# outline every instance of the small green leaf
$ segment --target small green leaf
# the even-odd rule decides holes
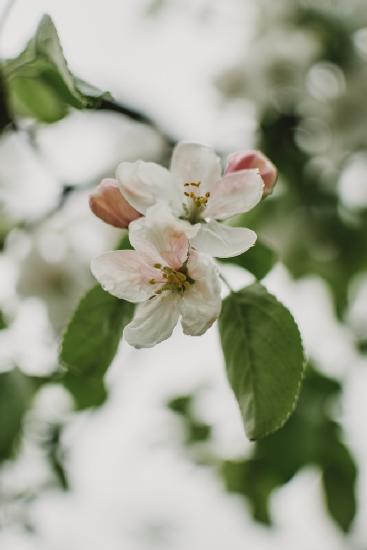
[[[54,122],[64,117],[70,106],[77,109],[92,108],[97,108],[103,100],[112,98],[109,93],[105,93],[77,78],[70,72],[65,59],[56,29],[50,17],[45,15],[38,26],[35,36],[30,40],[25,49],[19,56],[4,63],[5,73],[10,102],[14,111],[20,116],[29,116],[45,122]]]
[[[256,283],[238,292],[230,294],[224,301],[219,321],[219,325],[228,378],[239,404],[247,435],[252,440],[264,437],[282,427],[293,411],[299,395],[304,369],[304,357],[301,339],[298,328],[290,312],[260,285]]]
[[[246,252],[236,257],[219,259],[221,262],[235,264],[245,269],[254,275],[259,280],[263,279],[273,267],[277,260],[276,254],[268,245],[258,240],[255,245]]]
[[[64,384],[74,396],[78,408],[100,405],[105,399],[106,393],[103,381],[103,377],[108,367],[112,361],[117,351],[124,327],[130,322],[134,311],[134,305],[119,299],[104,291],[100,286],[96,285],[87,293],[78,306],[65,332],[62,342],[60,356],[60,362],[66,369]]]
[[[17,369],[10,371],[0,373],[0,462],[11,457],[21,434],[22,421],[32,398],[42,382],[42,379],[27,376]]]

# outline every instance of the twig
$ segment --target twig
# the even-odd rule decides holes
[[[103,99],[100,104],[97,108],[97,110],[106,110],[114,112],[121,114],[134,121],[145,124],[151,127],[157,131],[164,139],[169,147],[173,148],[178,141],[169,135],[158,126],[150,117],[139,111],[129,107],[112,99]]]

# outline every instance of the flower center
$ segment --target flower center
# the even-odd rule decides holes
[[[167,266],[163,266],[157,263],[153,267],[160,270],[165,281],[159,289],[155,291],[155,294],[158,295],[167,290],[178,293],[183,294],[183,292],[191,286],[195,282],[189,276],[187,272],[187,268],[185,264],[177,271]],[[149,282],[152,285],[158,282],[156,279],[150,279]]]
[[[210,192],[206,192],[205,194],[200,194],[201,181],[192,181],[184,183],[184,187],[185,189],[184,194],[189,200],[187,205],[183,205],[185,210],[187,219],[192,223],[196,223],[199,221],[200,215],[206,206],[210,196]]]
[[[183,185],[186,189],[184,195],[191,199],[194,203],[195,207],[203,209],[206,205],[210,196],[210,192],[207,192],[203,195],[198,194],[201,183],[200,181],[187,182]]]

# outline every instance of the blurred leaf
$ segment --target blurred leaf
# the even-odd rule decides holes
[[[13,109],[18,115],[32,117],[42,121],[51,123],[63,118],[66,114],[69,106],[79,109],[92,108],[97,108],[104,99],[110,98],[109,94],[100,91],[72,75],[66,63],[56,29],[50,17],[45,15],[38,26],[35,36],[30,40],[25,49],[18,57],[5,62],[5,74],[9,96]]]
[[[355,489],[356,467],[352,457],[341,440],[340,429],[331,416],[332,406],[342,389],[335,380],[328,378],[309,368],[306,374],[299,402],[295,412],[282,430],[255,444],[252,457],[238,461],[225,461],[221,468],[221,474],[229,491],[241,494],[250,500],[254,517],[259,521],[269,524],[271,520],[269,512],[269,500],[273,490],[285,484],[305,466],[315,465],[321,468],[323,475],[323,481],[329,512],[343,530],[348,530],[354,517],[356,509],[355,500]]]
[[[66,329],[61,345],[60,362],[66,369],[64,384],[73,395],[79,409],[100,405],[106,399],[106,393],[103,381],[103,377],[108,367],[116,354],[122,335],[123,329],[131,320],[134,310],[134,305],[119,299],[104,291],[100,286],[96,285],[82,299]]]
[[[175,398],[168,402],[167,406],[175,413],[181,415],[185,423],[186,437],[186,442],[188,445],[203,441],[207,441],[210,437],[212,429],[211,426],[197,418],[192,409],[192,403],[195,395],[183,395]]]
[[[6,320],[5,320],[3,312],[0,309],[0,330],[6,329],[8,325],[7,324]]]
[[[228,296],[224,301],[219,321],[219,325],[228,378],[239,404],[247,436],[253,440],[266,436],[283,426],[296,405],[302,381],[304,366],[303,348],[298,328],[289,311],[260,285],[256,283]]]
[[[128,230],[124,231],[122,236],[119,241],[116,247],[116,250],[131,250],[132,248],[131,244],[130,244]]]
[[[33,396],[43,382],[42,378],[29,377],[25,375],[18,369],[14,369],[11,371],[0,373],[0,462],[7,459],[11,458],[21,434],[22,420],[29,406]]]
[[[362,218],[357,223],[351,223],[342,217],[335,182],[331,181],[327,187],[321,177],[308,169],[312,157],[300,148],[297,139],[297,131],[302,123],[302,116],[291,111],[279,113],[269,109],[263,116],[261,123],[261,138],[259,146],[276,164],[288,191],[281,196],[274,196],[249,213],[250,227],[262,234],[269,233],[277,243],[281,259],[296,278],[313,273],[323,278],[330,287],[338,316],[342,317],[348,304],[350,283],[357,273],[367,269],[367,257],[364,252],[367,248],[367,220]]]
[[[47,438],[43,443],[47,453],[51,467],[58,481],[60,486],[65,490],[69,489],[69,484],[66,472],[64,466],[63,462],[63,458],[60,446],[60,442],[62,431],[62,426],[58,424],[52,424]]]
[[[11,124],[12,120],[9,110],[8,105],[8,99],[3,77],[3,72],[0,64],[0,133],[7,127]]]
[[[68,111],[68,106],[59,96],[53,87],[46,82],[36,78],[32,79],[28,77],[16,77],[11,81],[10,92],[10,96],[13,109],[17,116],[34,118],[43,122],[51,123],[59,120],[65,117]]]
[[[274,251],[268,246],[261,241],[257,241],[255,245],[246,252],[238,256],[230,258],[224,258],[220,259],[221,262],[235,264],[245,269],[254,275],[259,280],[265,277],[273,267],[277,260],[277,257]]]
[[[327,507],[330,514],[343,531],[348,532],[356,513],[356,504],[355,485],[357,472],[355,463],[348,449],[339,439],[339,435],[334,432],[337,430],[329,430],[329,444],[325,448],[324,454],[321,465],[322,471],[322,477],[326,500]]]
[[[179,396],[175,398],[168,402],[167,406],[174,412],[183,416],[187,416],[189,413],[191,405],[192,400],[192,396],[190,395],[185,395],[183,396]]]

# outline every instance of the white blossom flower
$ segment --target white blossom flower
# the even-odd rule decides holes
[[[197,230],[186,222],[176,219],[165,204],[159,203],[148,210],[146,217],[131,222],[129,229],[130,241],[135,250],[119,250],[106,253],[92,260],[91,269],[93,274],[105,290],[117,297],[138,304],[133,320],[125,327],[124,336],[129,343],[137,348],[150,347],[168,338],[171,334],[180,317],[184,333],[191,335],[201,335],[211,326],[218,316],[221,306],[220,285],[215,265],[209,257],[201,254],[189,245],[189,236],[194,235]]]
[[[246,212],[253,208],[262,198],[264,183],[257,169],[239,170],[222,176],[220,159],[212,149],[203,145],[183,142],[176,146],[173,153],[170,170],[154,163],[139,161],[133,163],[123,162],[118,166],[116,175],[122,195],[137,211],[145,215],[150,207],[158,202],[166,202],[176,217],[188,221],[196,227],[196,234],[191,240],[191,244],[198,250],[217,257],[230,257],[238,255],[249,249],[256,242],[256,234],[250,229],[227,226],[218,222],[237,214]]]

